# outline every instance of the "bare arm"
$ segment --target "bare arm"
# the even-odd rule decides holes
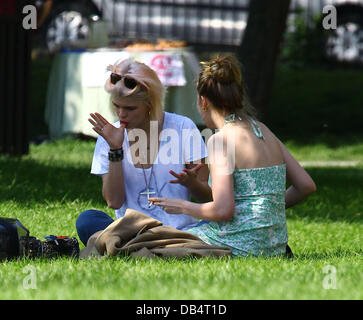
[[[108,206],[109,207],[115,209],[119,209],[123,204],[125,200],[125,189],[123,173],[122,165],[122,161],[114,162],[110,161],[109,169],[108,173],[103,175],[102,178],[103,185],[102,186],[102,194]]]
[[[283,155],[284,161],[286,164],[286,169],[287,181],[292,185],[286,190],[285,199],[285,205],[286,209],[291,207],[301,202],[305,199],[312,193],[316,191],[316,186],[314,182],[310,176],[301,166],[296,160],[290,153],[280,140],[280,144]]]
[[[109,169],[108,173],[102,176],[102,180],[103,184],[102,189],[102,195],[110,208],[119,209],[125,201],[125,191],[122,161],[109,161]],[[121,124],[118,129],[111,124],[101,115],[97,113],[95,113],[90,115],[92,119],[88,120],[93,126],[93,130],[103,137],[107,142],[111,149],[118,149],[122,147],[124,135],[125,124]]]
[[[162,207],[164,211],[173,214],[184,214],[192,216],[198,219],[209,221],[227,221],[231,219],[234,213],[234,205],[233,182],[232,175],[224,175],[218,174],[218,176],[214,177],[213,184],[213,201],[205,203],[195,203],[181,199],[165,198],[150,198],[150,201],[154,204]]]
[[[225,157],[225,161],[217,161],[222,155],[215,151],[212,153],[208,153],[211,155],[210,163],[212,182],[212,201],[205,203],[199,204],[180,199],[160,198],[152,198],[150,199],[154,204],[162,207],[166,212],[176,214],[185,214],[208,221],[227,221],[231,219],[234,213],[234,194],[232,173],[229,169],[228,161]],[[209,140],[216,139],[215,135]],[[219,138],[224,138],[220,136]]]
[[[212,163],[211,165],[211,169],[213,185],[212,191],[213,199],[211,202],[200,204],[190,202],[186,202],[183,207],[183,211],[182,213],[190,215],[196,218],[201,219],[208,221],[227,221],[231,219],[234,213],[234,198],[233,179],[231,174],[226,174],[218,171]]]

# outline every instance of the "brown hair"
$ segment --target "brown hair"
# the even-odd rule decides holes
[[[165,92],[165,89],[155,71],[143,63],[135,61],[130,58],[120,61],[118,61],[113,65],[108,66],[108,70],[124,77],[133,79],[137,82],[137,86],[133,89],[128,89],[125,85],[123,81],[119,81],[115,84],[111,83],[110,78],[108,78],[105,84],[105,90],[111,94],[111,98],[115,97],[119,98],[128,97],[136,100],[140,100],[151,106],[150,115],[150,120],[158,120],[162,115]]]
[[[202,66],[197,83],[197,89],[199,96],[205,96],[219,111],[224,111],[229,114],[234,113],[240,114],[242,116],[246,115],[255,118],[256,116],[256,110],[249,102],[244,88],[242,76],[238,60],[233,55],[229,55],[225,56],[219,56],[207,62],[201,62]]]

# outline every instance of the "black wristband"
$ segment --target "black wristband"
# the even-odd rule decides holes
[[[108,157],[109,161],[115,162],[120,161],[122,161],[124,156],[123,152],[123,148],[122,147],[118,149],[110,149],[109,154],[108,152]]]

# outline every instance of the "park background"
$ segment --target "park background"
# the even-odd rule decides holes
[[[276,258],[259,258],[162,260],[135,259],[119,257],[85,260],[67,258],[6,261],[0,261],[0,299],[363,299],[362,271],[363,151],[363,66],[336,64],[326,60],[318,49],[313,36],[303,27],[297,25],[297,33],[285,34],[276,65],[270,99],[263,120],[287,146],[291,152],[304,166],[316,183],[318,191],[305,201],[286,211],[290,245],[295,255],[294,259]],[[0,155],[0,216],[17,218],[38,238],[52,234],[78,237],[75,228],[75,221],[79,213],[90,208],[104,210],[114,218],[113,210],[107,208],[101,194],[101,179],[89,174],[95,140],[73,134],[54,140],[49,139],[48,128],[44,121],[45,99],[49,74],[54,56],[36,53],[32,55],[31,67],[29,124],[30,154],[16,157]],[[36,274],[36,287],[27,289],[25,282],[29,265]],[[217,52],[201,52],[198,57],[204,61]]]

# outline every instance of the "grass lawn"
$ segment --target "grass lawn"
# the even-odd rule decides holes
[[[310,145],[309,149],[291,141],[286,143],[298,160],[355,160],[361,163],[353,167],[308,167],[307,169],[317,183],[318,191],[305,202],[287,211],[289,243],[295,254],[295,259],[275,258],[194,259],[178,260],[111,258],[80,260],[67,258],[30,260],[23,259],[7,262],[0,262],[0,299],[359,299],[363,299],[362,269],[363,157],[363,143],[358,141],[347,144],[345,150],[322,142]],[[94,142],[65,139],[51,143],[31,146],[30,154],[19,158],[0,156],[0,216],[18,218],[30,231],[32,235],[40,238],[50,234],[76,236],[75,219],[81,211],[92,208],[105,210],[113,217],[112,209],[107,209],[101,195],[101,179],[89,174]],[[36,289],[26,289],[26,280],[32,271],[35,276]]]

